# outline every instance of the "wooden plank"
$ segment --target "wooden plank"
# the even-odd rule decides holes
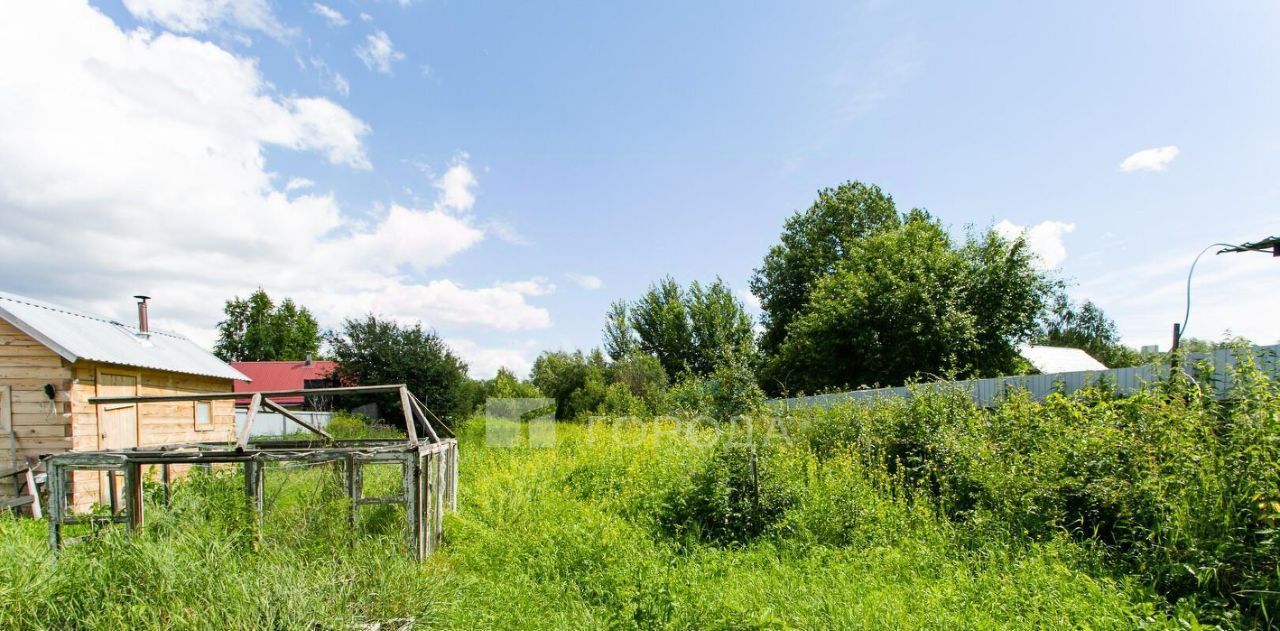
[[[93,404],[129,403],[148,403],[172,401],[216,400],[229,400],[246,398],[254,394],[275,398],[291,396],[334,395],[399,391],[403,386],[402,384],[389,385],[363,386],[250,392],[213,392],[201,394],[159,395],[131,397],[95,397],[88,401]]]
[[[143,523],[144,502],[143,489],[143,483],[140,465],[129,463],[124,468],[124,500],[128,526],[131,531],[135,531],[141,527]]]
[[[30,508],[33,519],[42,519],[42,514],[39,493],[31,468],[27,468],[24,473],[26,488],[31,500]]]
[[[47,437],[71,437],[70,429],[70,425],[19,425],[13,427],[13,433],[20,440],[24,438]]]
[[[415,445],[419,442],[414,420],[414,409],[411,403],[411,397],[407,388],[402,386],[399,389],[400,398],[405,421],[405,429],[410,443]]]
[[[359,504],[362,497],[363,490],[362,465],[354,454],[348,454],[344,459],[346,475],[346,492],[351,503],[349,515],[349,524],[353,531],[359,525]]]
[[[67,379],[70,371],[64,367],[52,367],[0,366],[0,379],[9,380],[27,380],[40,386],[50,381]]]
[[[423,537],[424,533],[422,521],[422,491],[421,459],[416,452],[404,455],[402,475],[403,494],[405,498],[407,523],[406,542],[407,548],[412,558],[420,561],[423,557]]]
[[[6,351],[3,356],[0,356],[0,366],[9,367],[35,367],[62,368],[62,358],[57,356],[41,355],[16,355]]]
[[[69,449],[72,443],[72,437],[17,437],[16,441],[19,451],[26,450],[41,453],[53,453],[65,451]]]
[[[61,535],[62,521],[65,516],[65,493],[63,483],[63,468],[53,463],[48,463],[46,467],[46,489],[48,493],[49,525],[49,539],[51,549],[56,552],[62,546],[62,539]]]
[[[12,407],[12,393],[10,385],[0,385],[0,431],[9,432],[13,426]]]
[[[8,363],[8,359],[21,357],[28,358],[34,357],[45,358],[50,358],[59,360],[56,365],[61,365],[61,358],[57,355],[46,348],[37,344],[31,345],[6,344],[0,340],[0,363],[7,365],[16,365]]]
[[[255,393],[252,397],[244,425],[240,430],[237,445],[237,450],[243,450],[248,443],[251,433],[254,420],[261,406],[263,395],[260,393]]]
[[[244,461],[243,469],[246,495],[250,509],[253,514],[255,537],[258,544],[262,544],[265,524],[264,506],[265,468],[263,462],[254,459]]]

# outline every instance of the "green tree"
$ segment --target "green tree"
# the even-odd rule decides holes
[[[1007,241],[992,230],[957,247],[942,224],[922,211],[910,211],[899,227],[882,231],[860,241],[837,265],[835,272],[819,279],[805,308],[791,322],[787,336],[777,354],[770,358],[765,372],[766,383],[781,390],[814,391],[836,387],[871,385],[896,385],[922,373],[960,377],[997,375],[1013,371],[1019,343],[1029,340],[1055,284],[1036,269],[1022,239]]]
[[[536,386],[529,382],[520,380],[511,370],[501,366],[494,378],[486,381],[485,398],[538,398],[543,396]]]
[[[669,377],[690,371],[693,358],[693,336],[683,291],[678,283],[671,277],[665,277],[653,286],[637,301],[630,308],[631,320],[637,339],[637,350],[657,357]]]
[[[603,397],[607,366],[603,355],[597,350],[588,355],[581,352],[545,351],[537,358],[531,371],[531,381],[543,395],[556,400],[556,419],[569,420],[595,411]],[[578,393],[589,387],[593,392],[582,394]]]
[[[234,297],[224,304],[225,319],[218,324],[219,338],[213,353],[225,361],[250,361],[301,360],[318,352],[322,336],[317,322],[308,309],[299,306],[287,298],[277,306],[265,291],[259,288],[246,299]]]
[[[1035,341],[1038,344],[1082,349],[1111,369],[1142,364],[1143,358],[1137,351],[1121,344],[1115,323],[1096,305],[1090,301],[1075,305],[1062,293],[1055,298],[1051,312],[1041,325],[1041,329]]]
[[[807,306],[811,292],[819,280],[835,272],[838,264],[858,249],[864,240],[880,232],[897,228],[901,221],[892,198],[876,186],[852,181],[819,191],[817,200],[807,209],[796,213],[787,220],[779,243],[770,248],[761,267],[755,270],[749,287],[762,303],[764,331],[759,344],[766,355],[774,355],[781,346],[791,323]]]
[[[473,401],[468,389],[467,367],[434,331],[424,330],[421,324],[403,326],[391,320],[383,320],[369,315],[359,319],[348,319],[329,337],[334,358],[338,363],[337,375],[340,383],[352,385],[405,384],[432,411],[452,424],[470,414]],[[375,396],[352,398],[352,405],[375,401],[388,419],[397,419],[402,412],[398,395],[390,393]]]
[[[1179,351],[1187,353],[1209,353],[1217,350],[1241,347],[1249,347],[1255,345],[1252,341],[1243,336],[1234,335],[1228,330],[1221,339],[1214,341],[1197,338],[1184,338],[1179,341]]]
[[[754,361],[756,352],[752,318],[746,312],[742,304],[723,281],[718,278],[705,288],[695,280],[691,285],[686,298],[693,344],[691,366],[694,373],[701,375],[709,375],[732,358],[737,358],[749,362]]]
[[[650,412],[659,414],[664,408],[668,379],[665,371],[656,357],[639,353],[633,353],[615,362],[610,366],[611,384],[621,384],[634,396],[641,400]]]
[[[609,357],[615,361],[620,360],[634,353],[637,349],[637,342],[628,315],[629,310],[626,301],[616,301],[611,304],[606,316],[606,323],[604,331],[604,338],[605,350]]]
[[[719,278],[707,286],[694,281],[686,292],[672,277],[666,277],[656,283],[634,303],[617,302],[611,307],[606,319],[605,336],[606,347],[615,361],[620,361],[629,354],[622,351],[628,346],[622,340],[635,339],[630,354],[644,354],[656,357],[668,379],[677,380],[688,374],[706,376],[731,357],[740,356],[754,362],[756,354],[753,322],[740,300],[735,297],[728,285]]]
[[[971,230],[960,252],[966,274],[961,285],[965,309],[974,317],[976,352],[971,369],[979,376],[993,376],[1018,372],[1015,366],[1025,361],[1018,352],[1018,345],[1034,336],[1041,315],[1045,313],[1054,294],[1061,294],[1062,284],[1039,268],[1025,238],[1006,239],[992,229],[976,235]],[[928,218],[922,212],[913,211],[907,215],[910,222],[915,217]]]

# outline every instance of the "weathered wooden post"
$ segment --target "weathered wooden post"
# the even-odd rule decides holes
[[[264,485],[265,479],[264,462],[256,459],[252,459],[244,461],[244,475],[245,489],[254,524],[256,542],[260,545],[263,539],[264,523]]]
[[[133,532],[139,529],[143,523],[144,501],[141,467],[142,465],[127,461],[124,466],[124,502],[128,529]]]
[[[358,526],[359,510],[359,503],[362,493],[362,473],[357,457],[349,453],[344,456],[345,491],[350,501],[349,524],[353,531]]]
[[[172,502],[171,479],[170,465],[166,463],[161,465],[162,474],[161,474],[164,493],[164,500],[166,508],[172,508]]]
[[[65,513],[65,489],[63,480],[64,470],[62,466],[51,462],[46,465],[46,487],[49,495],[48,502],[49,536],[51,549],[56,553],[60,549],[62,542],[61,531],[63,517]]]
[[[415,560],[423,559],[422,494],[421,456],[419,450],[415,448],[407,452],[402,460],[403,484],[403,494],[406,510],[407,526],[406,541],[408,550]]]

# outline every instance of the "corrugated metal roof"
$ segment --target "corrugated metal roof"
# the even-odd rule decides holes
[[[196,375],[241,380],[250,379],[184,336],[172,332],[152,330],[148,336],[140,335],[138,329],[109,319],[16,295],[0,292],[0,317],[48,347],[68,361],[74,362],[80,359]]]
[[[1106,366],[1081,349],[1062,347],[1026,345],[1019,349],[1019,354],[1042,373],[1051,373],[1107,370]]]
[[[246,392],[305,389],[305,380],[316,380],[327,379],[338,364],[332,361],[313,361],[309,363],[302,361],[257,361],[255,362],[231,362],[231,366],[253,379],[252,385],[236,382],[232,389],[237,392]],[[297,405],[303,403],[304,396],[279,397],[271,399],[282,405]],[[237,399],[237,403],[247,402],[249,399]]]

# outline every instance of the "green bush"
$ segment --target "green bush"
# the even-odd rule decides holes
[[[750,431],[727,431],[722,433],[711,450],[694,464],[695,468],[687,483],[673,489],[666,503],[666,512],[660,517],[663,525],[678,538],[686,536],[721,544],[747,543],[778,523],[793,504],[802,489],[795,484],[796,472],[790,468],[794,461],[783,457],[775,442],[767,441]]]
[[[1104,545],[1117,562],[1116,570],[1139,578],[1174,603],[1221,624],[1275,625],[1280,602],[1280,410],[1280,384],[1258,368],[1250,354],[1244,352],[1232,372],[1233,386],[1223,402],[1209,393],[1217,376],[1201,367],[1195,379],[1176,377],[1123,398],[1104,385],[1069,395],[1054,394],[1037,403],[1021,392],[1010,393],[994,410],[977,409],[963,392],[918,388],[910,398],[839,405],[828,410],[800,410],[785,420],[791,435],[820,458],[838,457],[848,449],[864,468],[876,468],[902,481],[903,492],[931,501],[954,522],[971,524],[974,533],[996,529],[1008,537],[1047,541],[1068,532],[1075,539]]]

